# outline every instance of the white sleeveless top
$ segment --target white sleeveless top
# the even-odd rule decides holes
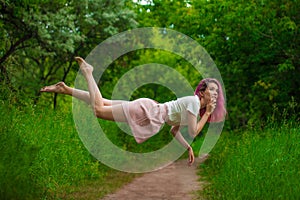
[[[192,114],[197,117],[199,115],[200,105],[199,97],[195,95],[196,96],[188,96],[180,98],[177,99],[177,100],[164,103],[167,107],[168,111],[168,116],[167,123],[172,126],[183,125],[188,125],[188,110]]]

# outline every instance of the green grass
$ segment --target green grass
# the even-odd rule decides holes
[[[116,171],[102,164],[93,158],[83,145],[76,131],[71,111],[54,111],[50,109],[40,109],[28,107],[24,108],[19,108],[0,102],[0,143],[0,199],[98,199],[108,193],[112,192],[124,184],[132,180],[136,175]],[[263,130],[249,130],[243,133],[237,132],[223,133],[217,144],[211,153],[211,157],[201,166],[201,176],[206,178],[207,184],[200,195],[207,199],[300,199],[300,175],[299,171],[300,165],[300,131],[299,124],[288,125],[285,121],[282,126],[270,126]],[[137,152],[148,152],[160,148],[172,138],[167,129],[140,145],[136,144],[133,138],[121,132],[114,123],[100,121],[102,127],[108,134],[109,139],[125,150]],[[199,137],[193,144],[194,150],[198,152],[203,138]]]
[[[82,143],[75,128],[71,112],[56,112],[52,110],[47,110],[27,107],[25,108],[19,108],[0,102],[0,144],[0,199],[80,199],[80,195],[85,199],[94,199],[93,195],[98,198],[117,189],[121,185],[131,180],[136,175],[119,172],[109,168],[97,161],[91,156]],[[116,129],[111,129],[112,132],[119,131]],[[117,179],[112,177],[123,177]],[[90,190],[93,185],[94,189]]]
[[[205,163],[201,165],[201,174],[208,183],[200,194],[207,199],[270,199],[300,199],[300,132],[300,128],[298,124],[289,125],[291,124],[284,123],[282,126],[270,126],[263,130],[253,130],[240,133],[224,133],[221,137],[214,149],[209,160]]]

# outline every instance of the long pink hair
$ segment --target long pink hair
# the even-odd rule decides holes
[[[216,107],[214,111],[211,115],[208,120],[208,122],[219,122],[224,121],[225,117],[227,113],[225,106],[225,101],[223,91],[221,85],[218,80],[212,78],[208,78],[201,80],[196,89],[194,93],[195,95],[199,96],[200,99],[200,92],[203,91],[203,92],[206,90],[208,83],[212,82],[218,85],[218,95]],[[200,109],[199,113],[201,117],[205,114],[206,110],[206,108],[200,108]]]

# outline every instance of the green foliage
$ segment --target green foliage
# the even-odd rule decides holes
[[[1,30],[0,31],[0,68],[1,74],[0,81],[5,80],[10,86],[12,90],[22,90],[26,92],[28,98],[32,98],[36,104],[40,99],[39,89],[44,85],[62,80],[68,82],[74,81],[78,68],[74,66],[74,56],[80,55],[84,57],[97,45],[102,41],[111,35],[135,26],[134,13],[125,7],[125,1],[88,1],[84,0],[76,1],[71,0],[59,1],[51,1],[47,0],[39,1],[2,1],[0,3],[1,16],[0,21]],[[56,96],[54,96],[54,106],[56,106]],[[47,104],[47,101],[42,100],[43,104]]]
[[[210,182],[204,189],[201,195],[205,195],[206,199],[299,199],[299,178],[300,174],[298,169],[300,164],[299,161],[300,156],[299,141],[299,124],[289,122],[278,126],[274,124],[263,130],[250,130],[244,133],[224,133],[213,151],[209,160],[201,166],[203,170],[201,174],[205,176],[206,180]]]
[[[300,71],[300,61],[298,55],[299,49],[294,45],[300,42],[295,31],[299,29],[299,22],[300,18],[299,14],[295,9],[300,3],[296,1],[251,1],[247,2],[243,1],[226,2],[222,1],[195,1],[195,9],[206,15],[198,18],[204,24],[198,29],[194,29],[194,32],[203,32],[203,44],[214,58],[222,74],[226,86],[226,90],[228,98],[229,120],[232,121],[232,127],[248,124],[249,120],[251,124],[261,120],[265,121],[272,112],[272,105],[276,103],[280,110],[286,108],[292,97],[297,98],[296,102],[300,102],[299,95],[299,83],[298,78]],[[295,108],[299,111],[299,107]]]
[[[158,49],[143,49],[133,52],[131,52],[121,57],[111,64],[105,71],[102,76],[99,84],[104,97],[110,99],[114,90],[116,85],[120,79],[126,77],[129,81],[121,84],[121,89],[119,89],[123,95],[132,100],[145,97],[150,98],[162,103],[168,101],[176,99],[179,96],[190,95],[192,94],[182,90],[176,91],[171,89],[178,88],[184,88],[188,85],[189,86],[196,87],[201,78],[198,71],[193,66],[180,56],[170,52]],[[145,84],[140,86],[139,88],[131,88],[133,87],[130,81]],[[131,73],[130,75],[126,74],[132,70],[136,70],[142,74]],[[145,83],[145,80],[154,80],[150,83]],[[132,92],[131,96],[126,96],[127,92]],[[142,66],[146,66],[141,70],[137,70]],[[156,38],[150,42],[157,42]],[[176,44],[172,44],[171,48],[176,46]],[[147,70],[148,66],[151,70]],[[172,86],[173,88],[167,88]]]
[[[300,6],[298,1],[226,1],[218,0],[208,1],[204,0],[184,1],[166,1],[156,0],[146,5],[140,4],[136,5],[137,18],[140,26],[156,26],[170,28],[182,32],[196,40],[205,47],[216,63],[221,73],[226,88],[228,111],[229,128],[236,128],[256,124],[257,126],[261,122],[266,122],[267,118],[272,114],[272,107],[276,104],[280,111],[286,109],[290,101],[294,98],[295,102],[300,102],[299,93],[300,83],[298,78],[300,74],[299,45],[299,29],[300,15],[296,8]],[[295,109],[299,113],[299,104]]]

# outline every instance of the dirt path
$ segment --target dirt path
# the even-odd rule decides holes
[[[130,183],[119,189],[116,193],[108,195],[101,200],[141,200],[139,199],[148,200],[189,200],[196,199],[195,191],[202,189],[199,180],[198,182],[199,177],[197,174],[197,166],[200,164],[198,159],[191,167],[187,166],[187,160],[179,160],[168,166],[160,170],[153,172],[144,174],[143,176],[137,178]]]

